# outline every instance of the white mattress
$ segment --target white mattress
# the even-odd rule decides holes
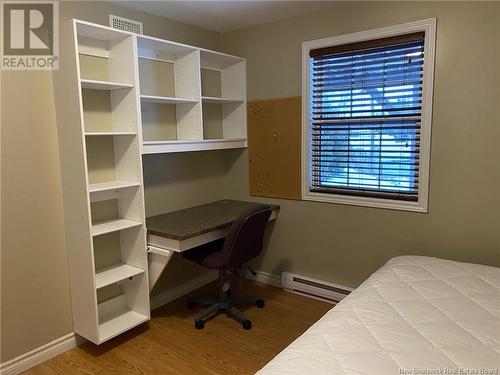
[[[278,355],[257,374],[263,375],[278,374],[368,374],[372,375],[411,374],[500,374],[500,268],[418,256],[402,256],[392,259]]]

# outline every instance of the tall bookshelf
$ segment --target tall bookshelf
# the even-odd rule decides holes
[[[150,319],[150,311],[142,155],[149,154],[235,148],[246,148],[245,59],[156,38],[134,34],[79,20],[61,25],[60,68],[52,77],[56,93],[56,105],[65,215],[66,235],[74,331],[98,345]]]
[[[97,345],[150,319],[147,253],[141,151],[142,143],[136,51],[136,40],[133,35],[75,20],[69,33],[74,37],[64,48],[66,62],[55,76],[54,83],[59,89],[70,80],[76,85],[76,94],[72,96],[70,89],[57,92],[65,92],[69,98],[58,98],[58,128],[62,167],[64,204],[74,331]]]

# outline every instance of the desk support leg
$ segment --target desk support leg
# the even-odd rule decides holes
[[[149,267],[148,266],[149,279],[149,288],[151,292],[158,281],[163,271],[173,255],[173,251],[155,248],[150,246],[148,252],[148,261]],[[160,250],[156,252],[155,250]]]

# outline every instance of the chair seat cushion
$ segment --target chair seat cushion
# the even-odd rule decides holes
[[[216,269],[220,269],[225,267],[226,258],[223,255],[223,250],[224,238],[218,240],[199,246],[182,253],[182,257],[188,259],[202,266],[209,268]]]

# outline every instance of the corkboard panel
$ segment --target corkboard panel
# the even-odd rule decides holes
[[[250,172],[250,194],[256,196],[295,199],[301,199],[301,97],[292,97],[248,102],[248,141]]]

